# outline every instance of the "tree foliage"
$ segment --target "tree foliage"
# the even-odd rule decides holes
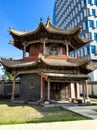
[[[2,69],[2,70],[4,74],[4,76],[8,78],[8,80],[13,80],[13,78],[12,74],[7,71],[3,68]]]

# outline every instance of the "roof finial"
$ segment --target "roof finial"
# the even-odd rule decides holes
[[[9,30],[13,28],[9,27]]]
[[[23,31],[27,32],[28,31],[27,28]]]
[[[48,16],[47,21],[50,21],[50,16]]]
[[[10,30],[14,28],[9,27],[8,32],[12,31]]]
[[[42,22],[42,18],[40,18],[40,22]]]

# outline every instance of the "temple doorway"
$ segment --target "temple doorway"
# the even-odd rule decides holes
[[[70,96],[70,91],[71,93],[70,88],[70,83],[57,82],[53,82],[51,83],[50,96],[51,94],[50,99],[52,100],[56,100],[57,101],[62,100],[66,100],[64,101],[69,100]]]

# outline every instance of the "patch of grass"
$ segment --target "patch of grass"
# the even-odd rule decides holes
[[[91,102],[97,103],[97,99],[95,100],[96,99],[91,99]]]
[[[97,105],[97,99],[91,99],[91,104],[93,105]]]
[[[88,117],[84,117],[80,115],[74,113],[66,110],[62,108],[58,107],[54,108],[47,108],[35,105],[18,104],[13,104],[9,102],[10,103],[3,104],[2,102],[0,105],[0,124],[17,124],[24,123],[45,122],[63,121],[67,121],[80,120],[84,120],[89,119]]]
[[[93,110],[97,112],[97,109],[95,109]]]

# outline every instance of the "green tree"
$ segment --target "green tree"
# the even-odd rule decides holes
[[[4,74],[4,76],[6,76],[9,80],[13,80],[13,78],[12,74],[7,71],[3,68],[2,69],[2,70]]]

